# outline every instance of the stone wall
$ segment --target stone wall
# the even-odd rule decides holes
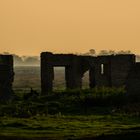
[[[41,55],[41,80],[42,94],[45,94],[52,91],[53,87],[54,71],[53,67],[56,66],[61,66],[65,67],[66,88],[69,89],[78,89],[82,87],[82,79],[83,75],[86,71],[90,69],[89,67],[90,67],[88,60],[91,58],[89,57],[79,56],[71,54],[54,54],[47,52],[43,52]]]
[[[131,69],[128,75],[126,82],[126,87],[127,93],[128,95],[133,97],[138,98],[140,99],[140,63],[135,63],[135,64]]]
[[[12,88],[12,84],[14,79],[13,64],[13,57],[10,55],[0,55],[0,99],[7,99],[11,98],[11,97],[13,93]]]
[[[129,54],[131,55],[118,55],[102,56],[98,56],[96,60],[95,69],[95,77],[96,85],[99,86],[107,86],[111,87],[112,86],[116,87],[125,86],[126,84],[126,79],[130,70],[133,66],[135,63],[135,55],[131,54],[133,55]]]
[[[82,87],[82,79],[85,72],[89,70],[89,87],[91,88],[104,86],[111,87],[117,87],[126,86],[127,91],[130,93],[134,92],[135,93],[139,93],[140,91],[140,63],[136,63],[135,60],[135,55],[132,54],[128,55],[121,55],[99,56],[95,57],[89,56],[81,56],[70,54],[53,54],[49,52],[44,52],[42,53],[41,54],[41,89],[42,89],[41,93],[43,94],[47,94],[53,90],[54,71],[53,67],[57,66],[61,66],[65,67],[65,72],[66,88],[69,89],[81,89]],[[0,99],[7,99],[11,97],[13,93],[12,88],[12,84],[14,79],[13,60],[13,56],[9,55],[0,55]]]
[[[127,78],[130,71],[133,67],[135,64],[135,55],[116,55],[116,56],[112,58],[111,65],[111,74],[112,86],[118,87],[121,86],[125,86],[126,84]]]
[[[79,56],[71,54],[53,54],[49,52],[45,52],[41,53],[41,78],[42,94],[46,94],[52,91],[53,89],[54,70],[53,69],[54,66],[64,66],[65,68],[66,88],[69,89],[81,89],[82,87],[82,78],[84,74],[88,69],[89,71],[89,78],[90,88],[94,88],[95,86],[102,87],[100,86],[116,87],[125,86],[126,84],[126,80],[128,76],[128,73],[135,63],[135,55],[120,55],[100,56],[95,57],[89,56]]]

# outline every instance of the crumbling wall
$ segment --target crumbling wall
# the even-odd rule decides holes
[[[49,52],[44,52],[42,53],[41,54],[41,80],[42,94],[46,94],[52,91],[53,87],[54,72],[53,67],[56,66],[64,66],[65,68],[66,88],[69,89],[78,89],[82,88],[82,78],[85,72],[90,69],[90,60],[91,58],[94,59],[93,57],[79,56],[71,54],[53,54]],[[93,71],[91,68],[90,72],[90,76],[91,75]],[[93,78],[91,78],[91,81],[93,81]],[[93,86],[93,84],[91,84],[89,85]]]
[[[139,98],[140,100],[140,63],[135,63],[133,67],[131,69],[129,73],[126,81],[126,85],[127,95],[134,97],[136,99],[137,98],[138,99]]]
[[[41,53],[41,84],[42,94],[47,94],[53,90],[54,70],[53,66],[61,66],[65,67],[66,88],[69,89],[78,89],[82,88],[82,78],[84,74],[88,69],[89,71],[89,78],[90,88],[94,88],[96,86],[100,86],[98,87],[105,86],[111,87],[113,86],[115,87],[126,86],[127,91],[132,93],[134,90],[137,94],[140,90],[140,63],[136,63],[135,60],[135,55],[132,54],[128,55],[121,55],[99,56],[95,57],[89,56],[79,56],[71,54],[53,54],[49,52],[45,52]],[[14,79],[13,60],[13,56],[9,55],[0,55],[0,99],[7,99],[11,97],[13,93],[12,88],[12,84]]]
[[[95,76],[96,86],[100,87],[103,86],[109,86],[107,87],[111,86],[111,56],[98,56],[96,60],[95,67]]]
[[[114,87],[118,87],[125,86],[126,84],[126,79],[130,70],[133,66],[135,63],[135,55],[131,54],[127,55],[116,55],[102,56],[98,56],[96,60],[95,67],[95,76],[96,86],[103,86]]]
[[[88,69],[89,71],[89,78],[90,88],[94,88],[96,86],[100,87],[102,86],[113,87],[118,87],[126,85],[126,79],[131,68],[135,63],[135,55],[120,55],[100,56],[95,57],[89,56],[79,56],[71,54],[53,54],[49,52],[44,52],[42,53],[41,54],[41,78],[42,94],[46,94],[52,91],[53,87],[54,72],[53,67],[56,66],[64,66],[65,68],[66,88],[69,89],[78,89],[82,88],[82,78],[84,74]]]
[[[7,99],[11,98],[11,97],[13,94],[12,85],[14,78],[13,63],[13,57],[10,55],[0,55],[0,99]]]
[[[116,87],[125,86],[126,84],[127,78],[130,71],[133,66],[134,66],[135,62],[135,55],[131,54],[127,55],[117,55],[111,58],[111,80],[112,86]]]

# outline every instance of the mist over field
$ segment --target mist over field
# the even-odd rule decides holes
[[[15,74],[14,83],[13,85],[15,90],[19,90],[24,89],[24,90],[26,89],[27,91],[31,89],[29,88],[32,88],[36,90],[39,90],[40,91],[41,86],[40,82],[41,84],[40,71],[40,67],[38,66],[15,66],[14,68]],[[63,67],[54,67],[54,80],[53,82],[54,86],[54,90],[64,90],[65,88],[65,68]],[[84,74],[83,81],[83,88],[88,88],[89,86],[89,75],[88,71]]]
[[[14,58],[14,66],[40,66],[40,56],[20,56],[17,54],[12,54]],[[129,49],[128,51],[124,51],[122,50],[117,52],[113,50],[101,50],[101,51],[97,53],[96,50],[92,49],[90,49],[90,50],[84,53],[75,53],[73,54],[80,55],[88,55],[92,56],[105,55],[111,55],[115,54],[113,55],[120,54],[132,54],[132,53]],[[140,55],[136,55],[136,61],[139,62],[140,62]],[[11,54],[8,52],[4,52],[1,54]]]
[[[14,58],[14,69],[15,73],[14,84],[14,89],[25,89],[30,90],[30,88],[34,88],[35,89],[40,90],[41,85],[39,84],[41,83],[40,80],[40,57],[38,56],[19,56],[15,54],[13,54]],[[66,85],[65,76],[65,67],[54,67],[54,79],[53,83],[54,85],[54,89],[65,89],[65,83]],[[75,53],[78,55],[88,55],[92,56],[103,55],[110,55],[115,54],[113,55],[120,54],[131,54],[132,52],[128,50],[129,51],[122,51],[116,52],[112,50],[101,50],[101,51],[97,53],[94,49],[90,49],[89,51],[82,54]],[[89,75],[88,71],[87,71],[84,76],[82,81],[83,83],[83,88],[88,88],[89,86]],[[136,61],[139,62],[140,62],[140,55],[136,55]],[[7,52],[3,53],[6,54],[10,54]]]

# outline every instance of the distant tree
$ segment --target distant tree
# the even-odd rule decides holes
[[[30,57],[25,57],[24,60],[24,64],[27,65],[39,65],[40,61],[39,62],[39,57],[37,56],[28,56]]]
[[[136,55],[136,61],[139,62],[140,62],[140,55]]]
[[[123,51],[125,50],[120,50],[122,51],[118,51],[117,54],[131,54],[133,53],[129,50]]]
[[[88,55],[86,56],[90,55],[95,56],[96,55],[96,51],[94,49],[90,49],[89,51],[81,55]]]
[[[113,55],[117,53],[113,50],[101,50],[100,53],[102,55]]]
[[[99,55],[107,55],[120,54],[130,54],[133,53],[129,50],[125,51],[122,50],[117,52],[113,50],[101,50],[99,53]]]
[[[90,55],[96,55],[96,53],[95,49],[90,49],[89,52]]]
[[[6,55],[10,55],[10,53],[8,52],[3,52],[2,54]]]
[[[13,54],[14,61],[14,65],[23,65],[23,61],[22,57],[19,56],[15,54]]]
[[[106,50],[101,50],[99,53],[99,55],[109,55],[108,51]]]
[[[114,50],[110,50],[108,51],[109,55],[117,54],[116,53]]]

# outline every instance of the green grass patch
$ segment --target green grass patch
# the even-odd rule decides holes
[[[130,116],[125,116],[117,115],[113,116],[109,115],[100,115],[80,116],[63,116],[59,114],[60,115],[46,116],[35,116],[31,118],[13,118],[1,117],[0,120],[0,135],[3,136],[7,136],[28,137],[44,137],[54,139],[69,139],[67,138],[76,139],[86,137],[95,137],[103,135],[108,135],[112,134],[115,135],[124,133],[129,132],[135,132],[139,133],[140,131],[140,119],[136,117],[134,118]]]

